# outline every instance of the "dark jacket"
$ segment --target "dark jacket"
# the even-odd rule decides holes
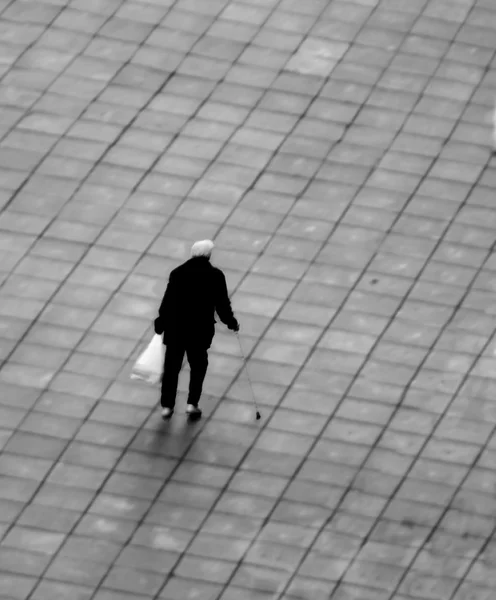
[[[215,332],[215,311],[223,323],[233,330],[238,330],[238,324],[233,314],[227,288],[225,276],[221,270],[213,266],[207,257],[196,257],[190,259],[172,271],[170,275],[166,291],[159,309],[159,314],[155,322],[155,332],[163,335],[164,344],[176,341],[183,343],[191,342],[209,348]]]

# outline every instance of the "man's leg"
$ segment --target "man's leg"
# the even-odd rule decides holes
[[[207,347],[192,345],[186,348],[187,357],[190,367],[190,380],[189,387],[188,404],[197,407],[201,396],[203,384],[208,366],[208,358]]]
[[[178,383],[179,374],[182,366],[185,350],[181,344],[173,343],[169,343],[166,348],[164,363],[164,370],[162,379],[161,396],[161,406],[164,408],[174,409]]]

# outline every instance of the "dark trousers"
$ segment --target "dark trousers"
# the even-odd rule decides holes
[[[208,356],[207,352],[208,348],[190,343],[183,344],[178,342],[167,343],[164,364],[164,370],[162,379],[161,398],[161,407],[174,409],[179,375],[181,369],[185,353],[190,367],[190,375],[188,403],[197,406],[201,396],[204,379],[207,371],[208,363]]]

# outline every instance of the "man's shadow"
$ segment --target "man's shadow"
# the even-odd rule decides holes
[[[180,458],[184,457],[197,438],[208,421],[208,419],[215,410],[220,400],[219,398],[206,397],[202,399],[202,406],[203,414],[201,419],[196,419],[189,417],[186,413],[186,399],[181,397],[181,394],[178,394],[175,411],[171,419],[163,420],[158,412],[154,412],[149,419],[147,429],[152,432],[154,436],[149,450],[155,454],[169,456],[176,458]]]

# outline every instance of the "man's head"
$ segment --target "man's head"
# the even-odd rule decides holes
[[[194,243],[191,250],[191,257],[203,257],[210,258],[212,251],[214,247],[214,243],[210,240],[202,240]]]

